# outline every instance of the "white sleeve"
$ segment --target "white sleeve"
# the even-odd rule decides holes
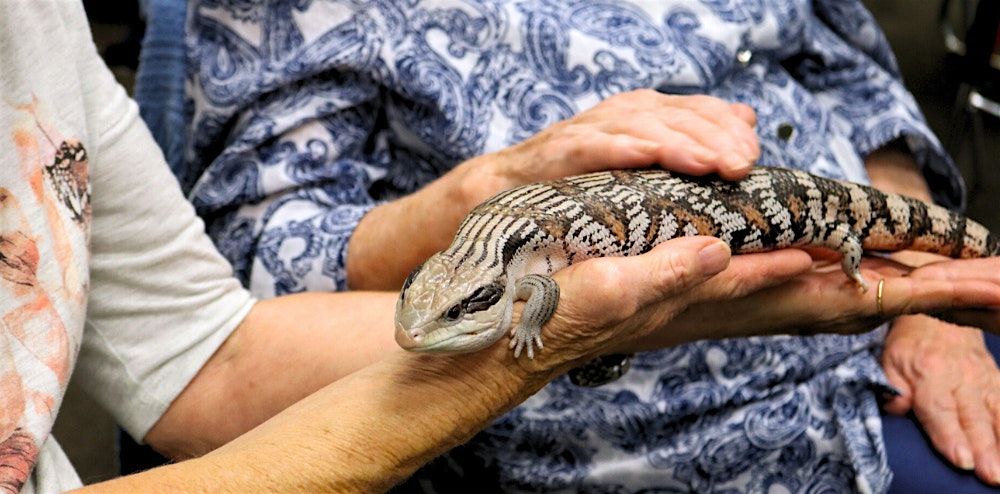
[[[181,192],[160,151],[138,114],[137,108],[91,47],[85,51],[87,70],[83,70],[88,126],[95,131],[90,157],[93,214],[91,244],[91,284],[87,319],[76,377],[134,438],[140,441],[249,311],[254,301],[233,276],[231,268],[207,237],[203,224]]]

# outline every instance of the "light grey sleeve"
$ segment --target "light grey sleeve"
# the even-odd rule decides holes
[[[232,275],[232,270],[204,232],[204,226],[182,194],[158,147],[138,115],[137,109],[94,52],[87,80],[82,81],[87,91],[89,127],[95,132],[97,145],[90,152],[93,215],[91,245],[91,286],[87,320],[75,378],[104,406],[133,437],[140,441],[249,311],[254,301]]]

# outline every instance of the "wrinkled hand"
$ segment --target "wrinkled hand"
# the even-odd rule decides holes
[[[553,318],[542,328],[546,350],[532,359],[517,359],[518,364],[530,371],[557,369],[568,369],[573,363],[592,356],[605,353],[625,340],[644,335],[669,321],[688,305],[690,290],[727,268],[731,257],[729,247],[718,239],[707,237],[686,237],[667,241],[641,256],[595,258],[571,266],[556,273],[553,277],[560,286],[560,302]],[[779,258],[772,266],[778,271],[785,263]],[[519,316],[516,308],[515,319]]]
[[[505,179],[499,188],[504,189],[528,183],[603,170],[645,167],[656,163],[666,169],[692,175],[719,174],[724,178],[735,179],[745,176],[760,154],[757,136],[753,130],[756,120],[755,112],[747,105],[729,103],[714,97],[699,95],[677,96],[644,89],[616,95],[573,117],[552,125],[536,135],[516,145],[483,157],[477,161],[491,164],[495,174]]]
[[[697,301],[672,321],[642,341],[639,349],[651,349],[699,339],[778,334],[858,333],[870,330],[897,315],[933,312],[939,317],[954,320],[989,320],[989,327],[1000,331],[1000,311],[980,308],[1000,307],[1000,276],[979,272],[966,261],[948,261],[935,268],[914,269],[891,260],[879,258],[864,258],[861,272],[874,288],[862,294],[841,270],[837,262],[818,262],[815,267],[783,279],[776,277],[763,265],[758,264],[753,256],[736,256],[730,269],[693,291],[692,295]],[[885,277],[882,315],[877,314],[875,281]],[[797,263],[808,262],[809,256],[800,251],[801,258],[792,259]]]
[[[792,249],[730,258],[729,247],[712,237],[686,237],[669,241],[640,256],[596,258],[565,268],[554,275],[561,288],[560,303],[555,314],[542,330],[547,350],[533,361],[517,360],[525,366],[564,366],[590,356],[619,351],[640,351],[704,339],[776,334],[862,333],[896,316],[932,312],[935,317],[954,322],[976,320],[985,329],[1000,333],[1000,269],[981,263],[1000,259],[948,261],[914,269],[888,259],[870,258],[863,260],[862,273],[869,280],[885,279],[882,314],[877,313],[874,289],[862,294],[835,263],[816,270],[808,253]]]
[[[902,415],[912,411],[939,452],[960,468],[974,470],[982,480],[1000,486],[1000,370],[985,346],[981,330],[956,326],[925,316],[908,316],[896,319],[886,340],[882,363],[889,381],[903,394],[887,401],[884,406],[886,412]]]
[[[890,383],[901,391],[902,395],[888,400],[884,407],[887,412],[899,415],[913,412],[938,451],[959,468],[974,470],[985,481],[996,485],[1000,482],[1000,370],[986,347],[980,330],[953,325],[924,316],[910,316],[896,319],[886,340],[882,363]],[[914,266],[927,266],[932,263],[947,262],[947,258],[926,253],[900,252],[893,257]],[[995,264],[1000,261],[987,259],[972,263],[976,265]],[[927,267],[924,271],[936,269]]]

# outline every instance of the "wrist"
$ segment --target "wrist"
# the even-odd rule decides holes
[[[457,174],[458,188],[458,200],[463,204],[466,210],[470,210],[501,191],[507,190],[526,183],[515,175],[499,153],[490,153],[470,159],[457,166],[453,172]]]

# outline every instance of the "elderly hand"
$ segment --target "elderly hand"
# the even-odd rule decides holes
[[[995,485],[1000,485],[1000,379],[1000,370],[985,346],[981,330],[956,326],[925,316],[909,316],[896,319],[886,340],[882,363],[890,383],[902,392],[885,403],[885,411],[901,416],[912,411],[921,424],[936,449],[953,464],[965,470],[974,470],[981,479]]]
[[[934,312],[940,317],[956,320],[975,318],[994,330],[1000,330],[1000,311],[974,309],[978,307],[1000,307],[1000,277],[978,272],[969,263],[977,261],[949,261],[931,271],[930,267],[910,272],[912,268],[887,259],[865,258],[862,264],[862,274],[870,281],[885,279],[883,294],[883,314],[878,314],[875,288],[863,294],[850,282],[837,263],[817,263],[818,268],[783,277],[774,276],[773,269],[759,262],[761,254],[749,256],[737,256],[728,270],[697,288],[691,295],[695,300],[683,313],[636,344],[639,350],[657,348],[700,339],[779,334],[858,333],[873,329],[895,315]],[[809,256],[802,251],[797,257],[786,257],[786,262],[809,264]]]
[[[466,162],[474,169],[491,171],[500,181],[486,180],[487,184],[480,184],[484,196],[523,184],[610,169],[637,168],[656,164],[668,170],[695,175],[717,173],[724,178],[737,179],[746,175],[760,155],[758,140],[753,128],[757,119],[754,112],[748,105],[729,103],[717,98],[701,95],[667,95],[652,90],[644,89],[616,95],[573,117],[552,125],[536,135],[514,146]],[[470,174],[471,179],[477,183],[483,180],[482,174]]]
[[[724,243],[713,237],[683,237],[664,242],[645,254],[632,257],[608,257],[591,259],[556,272],[554,278],[560,286],[560,302],[552,319],[542,328],[546,348],[532,359],[517,359],[518,364],[532,373],[566,370],[575,363],[590,357],[610,352],[624,341],[643,336],[664,325],[684,310],[692,300],[690,293],[695,288],[727,268],[731,258],[730,248]],[[808,268],[808,264],[789,262],[795,251],[772,253],[759,259],[762,269],[786,278]],[[515,320],[519,315],[520,301],[515,308]]]
[[[884,408],[888,413],[903,415],[912,411],[937,450],[957,467],[975,471],[980,478],[995,485],[1000,483],[1000,370],[986,347],[981,330],[957,326],[924,316],[911,316],[896,319],[886,340],[882,361],[889,382],[903,393],[886,401]],[[948,263],[948,258],[925,253],[903,252],[893,256],[899,260],[915,266],[925,265],[924,272],[941,268],[928,263]],[[998,259],[975,260],[977,265],[998,264]],[[998,268],[994,267],[983,272],[996,272]]]
[[[887,259],[865,259],[862,272],[870,280],[885,279],[882,315],[877,312],[875,289],[862,295],[838,267],[812,270],[812,258],[804,251],[790,250],[734,257],[727,270],[722,262],[729,260],[729,249],[714,238],[692,237],[670,240],[642,256],[592,259],[566,268],[554,275],[561,288],[560,304],[552,320],[544,327],[545,348],[559,350],[541,352],[543,360],[531,365],[548,365],[544,359],[558,358],[560,366],[587,356],[620,351],[638,351],[705,339],[771,334],[860,333],[898,315],[928,312],[952,320],[978,319],[992,331],[1000,332],[1000,304],[1000,275],[984,271],[978,260],[950,261],[915,270]],[[700,249],[707,253],[720,249],[712,260],[699,257]]]

